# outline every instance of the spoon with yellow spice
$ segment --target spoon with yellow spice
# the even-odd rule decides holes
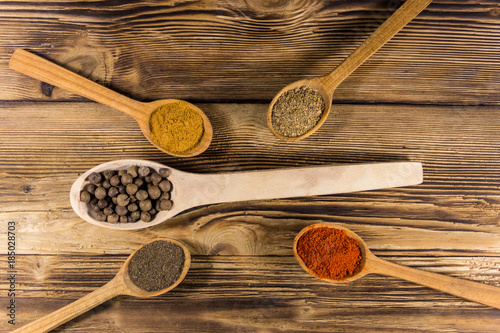
[[[170,155],[181,157],[186,157],[198,155],[205,151],[211,143],[213,132],[211,124],[209,120],[202,110],[188,102],[174,99],[166,99],[145,103],[132,99],[111,90],[25,50],[19,49],[13,53],[9,63],[10,68],[34,78],[77,94],[116,109],[134,118],[139,125],[145,137],[157,148]]]

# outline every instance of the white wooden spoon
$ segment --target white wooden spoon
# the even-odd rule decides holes
[[[79,176],[72,186],[70,192],[70,199],[73,209],[81,218],[90,223],[108,228],[133,230],[150,227],[161,223],[189,208],[210,204],[241,201],[297,197],[334,194],[414,185],[419,184],[423,181],[423,172],[421,163],[415,162],[398,162],[302,167],[272,170],[221,173],[211,174],[197,174],[180,171],[155,162],[140,160],[117,160],[98,165]],[[169,178],[172,184],[171,198],[173,202],[172,210],[166,211],[160,211],[151,222],[119,223],[113,224],[106,222],[99,222],[89,216],[87,204],[80,201],[80,192],[87,183],[87,177],[93,172],[126,169],[131,165],[142,166],[149,166],[157,171],[161,168],[169,168],[172,172]]]
[[[355,233],[350,230],[331,223],[318,223],[306,227],[299,232],[295,238],[293,246],[294,255],[301,267],[307,272],[313,276],[332,283],[343,283],[356,280],[368,274],[373,273],[392,276],[416,283],[479,303],[500,309],[500,288],[490,285],[451,277],[395,264],[379,258],[372,254],[362,239]],[[362,255],[361,268],[356,274],[349,276],[341,280],[336,280],[320,277],[304,263],[303,259],[297,254],[297,244],[300,238],[311,229],[323,227],[338,229],[346,231],[346,235],[358,241]],[[325,261],[334,260],[334,258],[325,258]]]
[[[163,238],[157,238],[141,246],[131,254],[113,279],[105,285],[68,305],[28,324],[14,331],[16,333],[30,333],[47,332],[61,325],[112,298],[119,295],[128,295],[138,297],[151,297],[160,295],[169,291],[176,287],[185,277],[190,267],[191,261],[191,256],[189,251],[185,245],[173,239]],[[181,274],[177,280],[169,286],[161,290],[155,291],[147,291],[140,288],[131,281],[129,274],[129,265],[132,258],[141,248],[150,243],[156,241],[166,241],[177,245],[183,250],[185,259]],[[160,261],[161,258],[154,258]]]

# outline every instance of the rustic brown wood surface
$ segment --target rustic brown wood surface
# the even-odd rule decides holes
[[[187,245],[194,257],[186,279],[175,289],[159,297],[147,299],[119,296],[58,328],[57,332],[369,332],[499,332],[500,311],[395,278],[371,275],[346,285],[332,285],[307,275],[293,259],[292,239],[303,227],[316,222],[335,222],[359,234],[376,256],[399,264],[500,287],[500,5],[497,0],[436,0],[337,88],[333,98],[334,113],[313,136],[291,144],[275,139],[266,126],[266,110],[271,98],[285,85],[296,80],[327,74],[363,41],[400,3],[386,0],[342,1],[266,1],[262,0],[204,1],[0,2],[0,307],[0,331],[8,332],[78,299],[108,282],[135,248],[154,237],[174,237]],[[338,195],[212,205],[191,210],[153,228],[136,231],[107,230],[82,221],[71,209],[68,192],[77,175],[100,163],[123,158],[149,159],[186,171],[204,173],[343,163],[414,161],[424,164],[424,183],[416,186]],[[144,138],[136,121],[120,112],[34,80],[8,68],[9,57],[16,48],[27,49],[141,102],[164,98],[186,99],[202,108],[214,127],[213,143],[204,154],[189,158],[174,158],[160,152]],[[9,225],[15,227],[15,261],[8,257]],[[15,300],[15,325],[9,324],[10,303]]]

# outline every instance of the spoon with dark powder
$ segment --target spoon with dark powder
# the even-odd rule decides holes
[[[143,245],[130,255],[116,275],[112,280],[100,288],[66,306],[20,328],[13,332],[47,332],[76,317],[112,298],[119,295],[127,295],[139,297],[151,297],[165,293],[176,287],[185,277],[189,269],[191,261],[190,251],[181,243],[172,239],[158,238]]]

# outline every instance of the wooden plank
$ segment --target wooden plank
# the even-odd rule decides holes
[[[16,328],[89,293],[110,280],[130,253],[152,237],[173,237],[185,242],[194,255],[191,269],[185,280],[170,293],[150,300],[119,296],[61,327],[60,332],[121,332],[125,331],[240,332],[309,331],[340,332],[498,332],[500,311],[395,278],[371,275],[349,284],[334,286],[306,275],[292,257],[292,239],[303,227],[318,222],[335,222],[358,233],[377,256],[399,264],[500,287],[500,231],[497,224],[500,214],[499,110],[500,66],[500,11],[497,0],[433,0],[432,4],[341,85],[334,95],[333,112],[319,132],[302,141],[288,144],[278,140],[267,130],[265,117],[269,101],[280,88],[297,79],[326,74],[344,59],[400,4],[393,1],[209,1],[43,1],[16,0],[0,3],[0,218],[5,236],[9,220],[15,223],[16,259],[12,268],[16,277]],[[190,210],[156,227],[134,232],[109,230],[85,223],[70,209],[68,190],[78,175],[97,164],[120,158],[150,159],[185,171],[205,173],[344,163],[415,161],[424,163],[424,183],[418,186],[336,195],[213,205]],[[172,97],[190,100],[206,112],[215,129],[212,146],[200,156],[183,159],[167,156],[148,144],[134,120],[112,109],[89,101],[11,71],[6,64],[15,48],[27,48],[93,80],[141,101]],[[8,279],[0,279],[0,305],[6,307],[10,301]],[[0,236],[0,253],[7,253],[8,241]],[[0,331],[11,331],[6,317],[0,321]],[[8,256],[2,255],[0,261],[6,277]]]
[[[0,78],[0,100],[72,100],[80,98],[57,88],[53,89],[9,69],[7,63],[11,53],[17,48],[29,49],[100,83],[140,100],[176,98],[198,101],[269,101],[283,86],[298,79],[327,74],[352,52],[372,31],[393,12],[400,2],[374,1],[347,2],[336,0],[305,5],[301,2],[228,1],[223,3],[205,0],[184,2],[161,1],[151,4],[142,2],[116,3],[112,1],[90,2],[73,1],[36,3],[27,1],[11,1],[3,3],[0,13]],[[499,9],[495,0],[477,2],[434,0],[432,4],[338,88],[334,96],[335,102],[448,104],[461,105],[498,105],[500,100],[497,92],[500,88]]]
[[[290,255],[292,238],[303,226],[320,221],[340,223],[360,233],[372,249],[383,251],[411,249],[416,253],[427,250],[430,255],[455,255],[495,257],[500,252],[497,225],[500,208],[498,143],[495,138],[500,128],[500,120],[496,107],[482,107],[471,113],[467,107],[394,106],[385,105],[371,106],[338,105],[338,116],[329,118],[319,133],[297,144],[284,144],[273,138],[267,129],[261,104],[201,104],[213,122],[216,134],[212,147],[200,156],[188,159],[168,157],[150,146],[133,120],[109,108],[91,103],[5,103],[0,111],[0,134],[4,139],[0,144],[1,177],[0,182],[0,207],[2,220],[17,222],[21,239],[19,249],[23,254],[60,252],[107,253],[124,254],[153,236],[172,236],[186,241],[195,254],[254,255]],[[80,220],[72,210],[69,201],[69,188],[78,175],[96,164],[119,158],[151,159],[183,170],[195,172],[211,172],[274,168],[301,165],[409,160],[422,162],[424,166],[424,183],[418,186],[329,196],[223,204],[204,207],[187,212],[157,227],[133,233],[102,230]],[[54,241],[54,235],[64,235]]]
[[[332,285],[308,276],[290,256],[259,257],[207,256],[194,256],[192,267],[184,281],[173,291],[155,298],[143,299],[121,296],[103,304],[63,326],[64,331],[156,331],[182,330],[189,332],[212,332],[221,330],[238,331],[255,331],[271,329],[317,331],[412,331],[430,330],[438,332],[447,331],[452,327],[461,332],[477,332],[479,322],[482,332],[495,332],[500,322],[500,317],[495,317],[489,308],[436,291],[392,278],[372,275],[346,285]],[[31,255],[19,257],[17,281],[23,290],[16,299],[18,306],[17,318],[19,326],[59,308],[97,288],[111,279],[127,256]],[[460,258],[434,259],[422,257],[411,259],[410,264],[417,262],[428,270],[470,279],[470,272]],[[463,273],[455,273],[461,268],[465,269]],[[477,272],[483,268],[475,267]]]

